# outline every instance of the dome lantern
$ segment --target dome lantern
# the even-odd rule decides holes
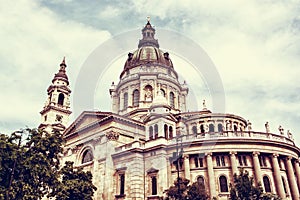
[[[152,26],[150,22],[150,18],[148,17],[147,23],[143,29],[142,30],[142,35],[143,37],[139,42],[138,48],[146,46],[153,46],[157,48],[159,48],[158,40],[154,38],[155,33],[155,29]]]

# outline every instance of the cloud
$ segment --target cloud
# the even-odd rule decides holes
[[[214,0],[206,1],[185,0],[167,1],[133,1],[124,3],[123,1],[108,1],[86,4],[78,0],[68,1],[55,1],[48,2],[44,1],[42,5],[32,1],[20,1],[17,5],[7,1],[0,9],[0,19],[2,44],[0,48],[0,68],[0,85],[3,89],[0,108],[3,112],[0,118],[3,124],[9,124],[13,120],[27,124],[38,123],[38,112],[46,98],[45,90],[50,83],[52,77],[58,69],[58,65],[63,56],[67,55],[68,69],[71,85],[75,83],[81,64],[93,49],[110,36],[109,32],[118,33],[135,28],[141,28],[146,21],[146,17],[150,15],[152,24],[156,26],[157,34],[159,40],[159,30],[163,28],[177,31],[192,39],[202,47],[212,59],[223,81],[226,97],[226,112],[238,114],[253,122],[253,127],[263,131],[265,121],[269,121],[272,130],[276,132],[279,124],[295,133],[300,131],[298,127],[300,108],[298,104],[300,97],[298,82],[300,57],[299,10],[298,1],[293,0],[281,1],[249,1],[245,0],[223,1]],[[211,102],[207,88],[199,87],[199,79],[193,73],[184,76],[191,89],[198,99],[198,105],[205,98],[210,108]],[[112,80],[118,80],[117,66],[114,72],[108,71],[99,82],[103,85],[110,85]],[[183,62],[174,60],[175,70],[182,71]],[[104,105],[99,103],[99,109],[109,110],[107,101]],[[120,71],[125,60],[117,62]],[[160,48],[167,50],[167,44]],[[175,52],[179,57],[181,52]],[[106,88],[103,94],[108,94]],[[14,113],[23,113],[18,116]],[[296,138],[299,144],[300,138]]]
[[[72,86],[81,64],[89,53],[100,43],[107,39],[111,35],[106,31],[101,31],[67,19],[58,18],[55,13],[33,1],[20,1],[16,4],[10,1],[6,1],[0,8],[0,20],[1,30],[0,63],[2,67],[0,69],[0,79],[1,91],[0,106],[1,114],[0,118],[1,124],[1,131],[7,129],[8,124],[12,124],[14,120],[19,125],[37,126],[39,122],[39,111],[43,108],[43,103],[46,99],[46,89],[49,86],[54,75],[59,70],[59,64],[64,56],[66,56],[68,66],[67,70],[71,81]],[[16,129],[23,127],[12,127]]]

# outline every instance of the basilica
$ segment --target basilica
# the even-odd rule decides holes
[[[40,127],[46,130],[58,130],[63,131],[66,142],[64,148],[63,161],[73,161],[77,167],[81,167],[93,173],[93,181],[97,189],[94,196],[95,200],[156,200],[164,198],[167,190],[179,176],[198,183],[207,193],[210,198],[223,199],[228,199],[230,190],[229,186],[233,181],[233,175],[239,172],[240,167],[247,170],[254,179],[256,185],[261,184],[265,192],[276,194],[283,199],[299,200],[300,172],[299,160],[300,150],[295,144],[291,135],[285,133],[282,128],[276,133],[270,132],[267,123],[265,132],[259,132],[251,129],[251,123],[240,116],[226,113],[213,113],[206,106],[204,101],[202,110],[190,112],[187,107],[187,96],[190,90],[185,82],[180,83],[176,69],[172,62],[170,54],[161,50],[158,41],[155,37],[155,29],[148,20],[142,31],[142,37],[138,42],[138,48],[133,52],[129,53],[119,77],[119,82],[112,85],[107,94],[111,96],[112,112],[90,111],[83,111],[73,122],[69,124],[71,88],[66,70],[67,65],[64,59],[60,65],[59,71],[55,74],[51,84],[47,90],[48,97],[44,107],[40,113],[42,120]]]

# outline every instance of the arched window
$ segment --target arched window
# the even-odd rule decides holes
[[[193,134],[197,134],[197,127],[195,126],[192,127],[192,132]]]
[[[126,109],[128,106],[128,93],[124,93],[124,100],[123,109]]]
[[[167,140],[168,138],[168,127],[165,123],[164,128],[164,135]]]
[[[58,105],[59,105],[63,106],[64,102],[64,94],[62,93],[60,93],[58,97]]]
[[[82,164],[89,162],[93,160],[93,155],[91,151],[92,150],[87,150],[83,153],[82,160]]]
[[[204,190],[205,192],[205,184],[204,177],[203,176],[199,176],[197,179],[197,184],[198,182],[199,189],[203,191]]]
[[[223,132],[223,125],[222,124],[218,124],[218,132]]]
[[[234,125],[234,132],[237,132],[238,130],[238,129],[237,125]]]
[[[220,189],[221,192],[228,192],[227,178],[223,175],[219,177]]]
[[[282,178],[283,188],[284,188],[284,192],[287,194],[286,182],[283,176],[280,178]]]
[[[204,125],[202,125],[204,124],[200,125],[200,131],[201,133],[205,133]]]
[[[162,89],[160,89],[161,94],[165,97],[166,95],[165,91]]]
[[[156,123],[154,126],[154,131],[155,139],[158,138],[158,125]]]
[[[170,105],[173,109],[175,105],[174,101],[175,103],[174,97],[175,99],[175,97],[173,92],[170,92],[169,99]]]
[[[209,124],[209,132],[214,132],[214,125],[213,124]]]
[[[269,178],[266,176],[263,177],[263,182],[265,190],[265,192],[271,192],[271,188]]]
[[[151,176],[152,188],[152,195],[157,195],[157,179],[154,175],[152,178]]]
[[[172,126],[169,126],[169,138],[172,139],[173,137],[173,130]]]
[[[153,138],[153,127],[151,125],[149,128],[149,140],[152,140]]]
[[[138,91],[137,89],[133,91],[133,106],[136,107],[139,105],[139,89]]]

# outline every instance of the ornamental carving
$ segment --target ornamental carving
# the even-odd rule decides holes
[[[107,132],[106,135],[107,139],[110,140],[115,140],[113,141],[118,140],[119,136],[119,133],[114,131],[109,131],[111,132]]]

